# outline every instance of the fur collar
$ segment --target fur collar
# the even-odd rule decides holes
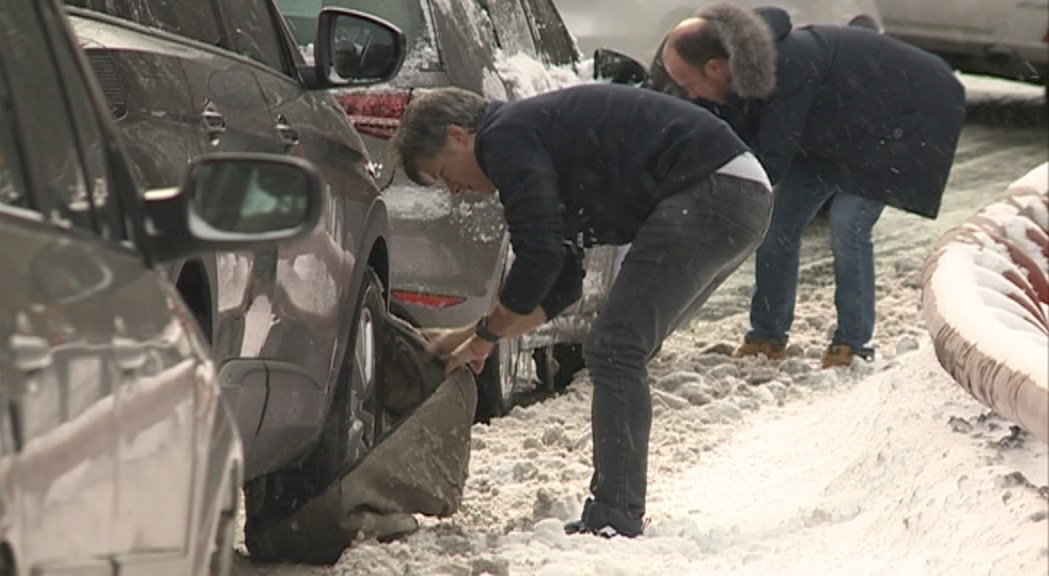
[[[697,12],[697,16],[709,21],[715,27],[729,55],[729,65],[732,78],[732,91],[745,98],[766,98],[773,92],[776,82],[776,49],[774,36],[765,20],[750,10],[728,3],[715,3],[704,6]]]

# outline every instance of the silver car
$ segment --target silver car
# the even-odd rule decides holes
[[[964,72],[983,74],[1046,85],[1049,71],[1049,0],[1002,0],[994,1],[951,0],[946,2],[932,2],[917,0],[877,0],[883,20],[885,33],[941,56],[956,68]]]
[[[222,399],[214,366],[199,325],[164,273],[164,261],[205,251],[254,249],[309,234],[317,225],[327,198],[314,168],[303,161],[272,156],[205,156],[190,165],[183,186],[141,191],[136,184],[121,139],[59,7],[51,0],[6,0],[0,4],[0,248],[0,402],[0,574],[184,575],[229,574],[243,466],[241,446],[235,423]]]
[[[587,51],[605,47],[624,52],[644,62],[650,62],[656,55],[656,50],[669,30],[679,22],[695,14],[700,6],[711,2],[679,0],[555,0],[571,32],[575,35],[581,48]],[[815,23],[831,23],[861,25],[876,29],[880,28],[880,18],[875,0],[734,0],[734,4],[754,8],[764,5],[775,5],[787,11],[795,25]]]

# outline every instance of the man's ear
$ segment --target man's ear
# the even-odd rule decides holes
[[[704,65],[704,76],[722,79],[727,78],[728,72],[728,60],[720,58],[710,58]]]
[[[447,138],[459,144],[463,144],[467,142],[470,132],[465,128],[456,124],[449,124],[447,128]]]

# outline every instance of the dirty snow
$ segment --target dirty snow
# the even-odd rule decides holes
[[[733,360],[726,355],[744,334],[753,263],[749,261],[717,292],[693,323],[670,338],[649,368],[655,414],[649,465],[649,528],[636,540],[563,535],[561,523],[578,516],[591,473],[590,405],[591,383],[583,371],[565,394],[536,405],[518,408],[489,426],[475,425],[470,475],[461,510],[449,519],[421,518],[422,530],[396,543],[361,542],[346,550],[335,567],[259,566],[240,556],[234,574],[329,575],[534,575],[538,576],[755,574],[844,575],[1049,575],[1049,447],[1000,419],[965,393],[938,365],[919,310],[921,263],[941,232],[965,219],[1047,155],[1044,115],[1036,128],[1009,128],[981,122],[967,126],[939,220],[931,221],[888,210],[876,229],[879,307],[875,341],[879,357],[847,369],[819,370],[818,357],[833,328],[831,267],[826,226],[812,225],[804,244],[797,317],[788,361]],[[1041,89],[966,77],[972,100],[1041,99]]]

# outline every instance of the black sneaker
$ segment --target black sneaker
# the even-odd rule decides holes
[[[588,498],[584,504],[581,520],[565,523],[564,528],[566,534],[590,534],[608,538],[623,536],[632,538],[641,535],[645,524],[641,518],[633,518],[619,509]]]

